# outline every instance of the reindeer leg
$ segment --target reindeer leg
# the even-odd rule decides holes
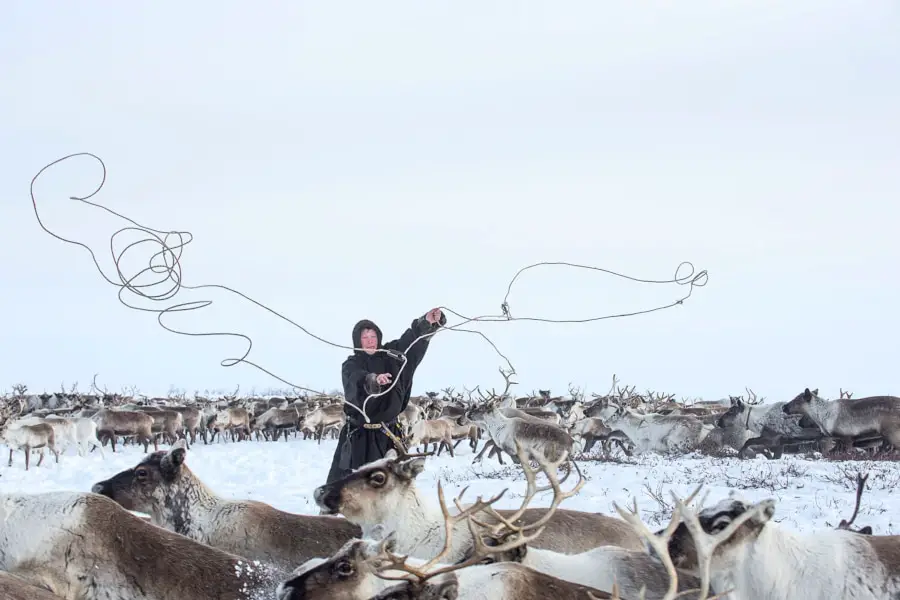
[[[488,457],[489,460],[491,456],[496,455],[497,458],[500,465],[504,465],[505,464],[502,457],[502,451],[499,446],[498,447],[495,443],[489,454]],[[515,457],[513,457],[514,463],[515,461]]]
[[[13,454],[14,450],[10,448],[9,453],[9,459],[8,466],[11,467],[13,463]]]
[[[452,440],[448,440],[450,441],[445,442],[446,445],[451,457],[455,457],[454,451],[454,447],[455,446],[451,445]]]
[[[30,467],[30,453],[31,449],[30,447],[26,445],[25,448],[25,457],[26,471],[28,471]]]
[[[473,459],[472,463],[480,462],[484,454],[493,444],[493,440],[488,439],[480,453]],[[490,457],[493,453],[487,457],[490,459]]]

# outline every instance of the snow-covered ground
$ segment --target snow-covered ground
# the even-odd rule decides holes
[[[664,524],[670,516],[652,496],[670,500],[669,489],[684,497],[702,482],[709,493],[708,504],[735,490],[752,501],[770,497],[777,499],[775,520],[798,530],[833,527],[853,513],[857,470],[871,473],[855,526],[871,525],[877,534],[896,534],[900,525],[894,522],[897,512],[895,488],[900,494],[900,463],[860,461],[834,462],[789,456],[772,462],[764,458],[742,461],[735,458],[710,458],[645,456],[622,462],[579,461],[588,482],[578,495],[564,502],[564,507],[615,515],[614,501],[625,508],[635,496],[647,524]],[[290,512],[318,514],[311,492],[324,481],[337,442],[328,439],[318,446],[314,441],[293,438],[287,442],[217,442],[206,446],[200,441],[188,452],[187,465],[221,497],[260,500]],[[26,473],[22,451],[15,452],[13,467],[0,466],[0,491],[35,493],[58,490],[90,491],[91,485],[137,463],[144,454],[137,446],[120,447],[114,455],[107,447],[105,461],[97,451],[82,459],[71,447],[57,465],[49,453],[40,469],[36,467],[37,455],[32,458],[31,469]],[[436,486],[440,477],[449,499],[469,485],[465,498],[472,501],[477,495],[492,496],[507,486],[509,490],[497,505],[502,508],[517,506],[525,486],[521,470],[509,463],[500,467],[495,458],[473,466],[471,452],[465,442],[459,445],[455,459],[446,454],[428,459],[426,470],[418,478],[420,488],[431,490],[437,503]],[[552,494],[541,494],[532,506],[547,506]]]

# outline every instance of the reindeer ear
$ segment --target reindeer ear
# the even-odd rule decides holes
[[[750,520],[761,525],[767,523],[773,516],[775,512],[775,500],[770,498],[762,501],[753,507],[758,506],[762,507],[762,512]]]
[[[819,389],[817,388],[811,391],[813,396],[818,396],[819,394]]]
[[[390,448],[387,452],[384,457],[384,458],[393,460],[394,459],[398,458],[398,454],[394,448]]]
[[[184,462],[186,455],[186,449],[182,439],[178,441],[163,457],[160,462],[160,469],[164,476],[170,478],[175,476]]]
[[[806,387],[802,395],[804,400],[808,401],[810,400],[812,396],[812,392],[810,391],[808,387]]]
[[[415,479],[418,475],[424,471],[425,465],[425,457],[417,457],[396,463],[397,474],[409,480]]]

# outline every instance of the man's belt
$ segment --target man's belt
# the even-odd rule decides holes
[[[381,423],[366,423],[362,424],[363,429],[374,430],[380,430],[382,427]]]

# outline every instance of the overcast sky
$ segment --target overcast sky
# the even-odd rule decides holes
[[[892,0],[851,3],[833,0],[633,2],[111,2],[53,3],[7,0],[0,23],[0,149],[0,213],[3,333],[0,348],[0,392],[21,381],[37,392],[74,383],[84,391],[94,373],[111,391],[132,384],[145,393],[285,386],[246,364],[224,369],[219,361],[244,354],[240,338],[178,336],[161,329],[154,315],[124,308],[83,249],[60,242],[38,228],[28,184],[40,167],[71,152],[95,152],[109,168],[107,186],[93,199],[157,230],[190,230],[196,237],[183,254],[184,283],[230,285],[328,339],[347,345],[356,320],[371,318],[392,338],[431,307],[443,305],[467,315],[496,314],[515,270],[539,260],[590,264],[647,279],[670,279],[682,260],[709,271],[709,282],[681,306],[649,315],[577,325],[518,322],[476,325],[513,361],[521,393],[544,387],[562,393],[570,382],[604,393],[614,372],[627,384],[692,397],[721,397],[751,388],[772,400],[791,398],[808,386],[831,396],[848,387],[858,395],[900,393],[898,362],[900,140],[900,12]],[[325,345],[247,302],[217,290],[181,291],[166,303],[128,301],[153,308],[210,298],[212,307],[165,318],[168,325],[188,331],[232,331],[250,335],[255,344],[249,359],[300,385],[333,390],[348,350]],[[681,298],[684,286],[636,284],[593,272],[546,266],[523,273],[508,299],[513,315],[572,320],[652,308]],[[46,172],[35,188],[46,227],[92,246],[108,276],[114,277],[108,238],[126,223],[68,199],[95,189],[101,169],[88,159],[76,159]],[[500,357],[478,336],[448,331],[436,337],[415,381],[415,392],[464,385],[500,386]],[[144,267],[156,248],[135,248],[123,265],[129,277]]]

